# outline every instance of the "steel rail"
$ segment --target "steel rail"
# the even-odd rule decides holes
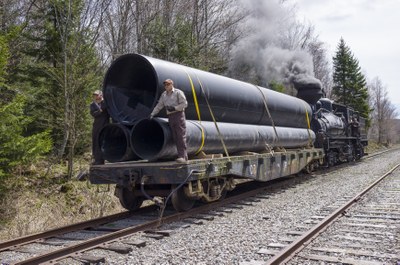
[[[400,148],[400,147],[394,147],[396,148],[392,148],[385,150],[381,151],[370,154],[366,155],[368,156],[363,157],[363,159],[370,159],[374,157],[379,156],[388,152],[395,151],[399,150]]]
[[[14,239],[7,241],[0,242],[0,252],[5,251],[11,249],[40,240],[44,239],[65,233],[71,232],[101,225],[106,223],[115,221],[120,219],[127,218],[133,215],[138,214],[138,212],[133,213],[126,211],[119,213],[94,219],[73,224],[62,227],[57,228],[43,232],[25,236]],[[145,210],[147,207],[142,209]]]
[[[321,233],[324,231],[350,207],[358,201],[369,191],[384,179],[398,168],[400,164],[398,164],[395,166],[386,173],[380,177],[373,183],[363,190],[334,212],[312,228],[306,233],[297,240],[293,242],[285,248],[280,252],[267,261],[266,265],[274,265],[283,264],[287,262],[294,256],[304,248]]]
[[[26,264],[32,265],[41,264],[55,264],[55,262],[70,257],[76,256],[82,253],[82,252],[90,250],[102,245],[118,240],[123,239],[137,232],[153,229],[159,227],[160,224],[173,222],[215,209],[244,199],[258,194],[268,188],[268,186],[264,186],[230,197],[226,198],[223,200],[207,204],[194,208],[187,212],[177,213],[154,220],[132,227],[127,228],[98,237],[70,246],[50,252],[46,253],[18,262],[14,263],[19,265]]]

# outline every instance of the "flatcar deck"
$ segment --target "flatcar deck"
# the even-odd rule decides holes
[[[260,153],[248,153],[244,155],[225,157],[189,160],[186,164],[179,164],[174,161],[162,162],[132,161],[127,162],[109,163],[102,165],[91,166],[89,173],[91,183],[96,184],[116,184],[124,186],[134,183],[139,184],[142,178],[146,176],[146,184],[177,184],[187,181],[227,175],[231,175],[241,178],[253,179],[259,181],[266,181],[298,173],[310,163],[323,161],[324,153],[322,149],[310,148],[305,149],[287,150],[278,152]]]

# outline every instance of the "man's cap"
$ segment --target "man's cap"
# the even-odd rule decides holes
[[[102,95],[102,91],[100,90],[95,90],[93,93],[93,95]]]
[[[167,84],[173,84],[173,81],[170,79],[166,79],[163,83],[164,85]]]

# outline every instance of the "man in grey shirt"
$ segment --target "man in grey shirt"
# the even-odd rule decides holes
[[[166,79],[163,83],[166,91],[162,93],[159,100],[157,104],[150,115],[150,120],[157,114],[165,107],[173,137],[175,143],[177,148],[178,156],[179,157],[175,160],[179,163],[185,163],[188,159],[187,153],[186,136],[186,120],[184,111],[187,106],[187,101],[185,96],[183,92],[173,86],[173,81],[170,79]]]

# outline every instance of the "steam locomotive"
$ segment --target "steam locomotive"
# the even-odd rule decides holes
[[[313,113],[311,123],[311,128],[316,135],[316,139],[314,143],[314,147],[323,149],[325,154],[324,163],[325,166],[332,166],[341,163],[359,160],[365,155],[364,149],[368,144],[366,129],[366,123],[365,119],[351,107],[336,103],[328,98],[323,98],[321,88],[317,82],[311,83],[294,83],[298,91],[297,97],[303,99],[312,107]]]
[[[238,179],[248,179],[256,181],[267,181],[298,173],[304,170],[309,171],[318,166],[330,166],[343,162],[358,160],[365,154],[364,149],[367,144],[365,129],[365,120],[351,108],[333,102],[323,97],[320,82],[314,78],[293,82],[299,94],[294,97],[251,84],[185,66],[137,54],[127,54],[118,58],[110,67],[104,79],[103,91],[109,112],[114,122],[104,127],[99,136],[99,144],[107,163],[103,165],[94,165],[90,167],[89,178],[92,184],[115,184],[115,194],[119,199],[123,207],[129,210],[136,210],[145,199],[165,198],[165,202],[170,199],[175,209],[181,211],[189,210],[198,199],[207,202],[219,200],[226,192],[235,188]],[[177,153],[165,114],[151,120],[147,119],[163,90],[162,81],[168,78],[173,79],[176,86],[184,92],[189,104],[185,112],[187,120],[187,143],[190,160],[185,164],[177,164],[174,160]]]
[[[355,112],[352,108],[339,104],[335,103],[328,99],[323,98],[317,101],[315,113],[313,115],[312,128],[316,135],[316,140],[314,144],[315,148],[323,148],[325,152],[325,165],[330,166],[335,165],[340,163],[358,160],[365,155],[364,148],[368,143],[365,126],[365,119],[360,116],[358,112]]]

